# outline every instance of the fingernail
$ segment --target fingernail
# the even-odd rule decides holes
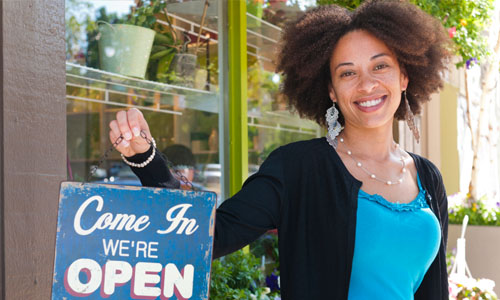
[[[136,137],[140,135],[140,131],[139,128],[135,127],[132,129],[132,130],[134,134],[135,137],[136,135]]]
[[[132,136],[130,132],[126,132],[124,135],[125,140],[131,140],[132,138]]]
[[[128,141],[124,140],[122,142],[122,146],[127,147],[129,147],[130,143]]]

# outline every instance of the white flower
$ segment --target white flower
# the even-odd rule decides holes
[[[497,203],[496,199],[495,198],[485,199],[482,198],[481,200],[484,204],[485,209],[490,212],[493,213],[498,210]]]
[[[493,280],[487,279],[481,278],[483,279],[479,279],[477,283],[477,287],[482,291],[484,291],[493,292],[494,286],[495,288],[495,283]]]
[[[463,275],[460,275],[456,273],[454,273],[449,276],[449,281],[457,285],[458,286],[462,286],[466,289],[472,289],[476,284],[476,280],[467,276]]]
[[[462,290],[463,289],[462,287],[458,287],[455,283],[450,281],[449,284],[449,291],[450,299],[452,299],[456,300],[456,299],[458,295]]]
[[[495,282],[489,279],[476,279],[462,275],[458,275],[457,272],[449,275],[449,285],[450,299],[456,299],[462,291],[466,290],[467,291],[471,291],[475,288],[479,289],[481,294],[483,293],[487,293],[492,296],[497,297],[493,290],[495,286]]]
[[[265,287],[262,293],[264,295],[266,295],[270,293],[271,291],[269,287]]]
[[[452,195],[448,196],[448,204],[449,208],[458,208],[464,206],[466,206],[466,201],[465,201],[467,196],[465,193],[459,192]]]

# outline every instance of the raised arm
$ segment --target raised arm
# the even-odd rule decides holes
[[[283,201],[285,197],[285,184],[282,153],[280,149],[274,151],[262,165],[257,173],[248,178],[240,191],[226,201],[217,209],[216,216],[213,259],[222,256],[239,249],[252,242],[268,230],[279,227]],[[147,123],[139,110],[131,109],[127,111],[121,111],[117,113],[117,119],[110,122],[110,138],[113,143],[121,134],[125,140],[115,148],[124,155],[129,162],[139,164],[147,160],[153,153],[153,149],[140,134],[141,130],[145,132],[149,140],[152,138]],[[140,179],[144,186],[175,188],[179,188],[179,182],[171,174],[164,159],[159,154],[155,154],[151,162],[143,167],[130,167]]]

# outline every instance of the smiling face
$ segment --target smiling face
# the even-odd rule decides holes
[[[406,89],[408,82],[407,76],[401,71],[396,57],[383,42],[364,30],[356,30],[348,33],[340,38],[333,51],[330,62],[331,82],[329,89],[330,98],[337,103],[344,117],[346,130],[348,127],[365,128],[375,128],[383,126],[392,126],[392,121],[401,101],[401,92]]]

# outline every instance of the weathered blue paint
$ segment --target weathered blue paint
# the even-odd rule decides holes
[[[199,192],[153,188],[67,182],[62,182],[60,194],[55,262],[53,281],[52,299],[208,299],[209,280],[212,254],[215,214],[216,194],[208,192]],[[173,281],[169,276],[181,276],[184,285],[175,285],[175,295],[169,297],[165,296],[172,286],[164,288],[164,283]],[[188,298],[189,292],[189,265],[193,265],[192,295]],[[109,240],[114,245],[122,244],[121,253],[117,247],[114,253],[109,246]],[[121,219],[129,222],[113,222],[125,216],[130,217]],[[138,251],[146,246],[152,251]],[[132,223],[131,215],[135,215],[136,224]],[[169,228],[176,227],[170,233],[165,231]],[[120,269],[114,272],[110,271],[113,267]],[[153,270],[161,265],[161,271]],[[169,209],[171,221],[167,220]],[[108,246],[106,252],[102,241]],[[150,268],[141,273],[141,268]],[[181,221],[174,227],[176,219]],[[179,217],[184,210],[183,220]],[[183,269],[183,275],[176,274]],[[127,223],[128,227],[119,227]],[[79,263],[83,268],[76,268]],[[141,280],[150,283],[142,284]]]

